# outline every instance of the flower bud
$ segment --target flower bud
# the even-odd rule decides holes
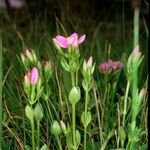
[[[43,109],[41,104],[39,103],[37,103],[34,109],[34,116],[36,121],[41,121],[41,120],[43,117]]]
[[[45,79],[48,80],[51,76],[52,72],[52,68],[51,63],[50,61],[45,61],[43,65],[44,67]]]
[[[65,123],[61,120],[60,122],[61,128],[64,134],[66,135],[67,133],[67,129]]]
[[[62,53],[62,49],[61,48],[57,43],[57,42],[56,38],[54,38],[52,39],[55,47],[58,51]]]
[[[51,127],[51,131],[54,136],[59,136],[61,132],[61,128],[58,122],[59,121],[54,121]]]
[[[93,58],[94,57],[90,56],[87,62],[87,67],[90,67],[88,68],[92,67],[93,59]]]
[[[29,75],[30,77],[30,72],[28,72],[24,77],[24,84],[26,87],[30,87],[30,82]]]
[[[37,84],[39,77],[39,72],[37,68],[35,66],[31,71],[30,75],[29,76],[30,81],[32,85],[33,85]]]
[[[78,87],[73,87],[70,92],[69,95],[69,100],[72,105],[74,104],[74,105],[79,101],[81,96],[80,92],[80,88]]]
[[[21,59],[23,63],[24,65],[26,60],[26,59],[23,53],[21,53]]]
[[[30,95],[30,80],[28,76],[29,73],[30,75],[30,72],[24,76],[24,85],[23,83],[25,93],[28,95]]]
[[[29,49],[26,49],[25,52],[25,56],[31,61],[33,61],[33,56],[31,52],[30,53]]]

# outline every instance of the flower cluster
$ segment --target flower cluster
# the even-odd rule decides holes
[[[102,63],[99,65],[99,71],[103,73],[107,73],[108,71],[108,73],[112,71],[113,70],[121,69],[123,65],[120,61],[116,61],[108,60],[108,62]]]
[[[63,37],[65,36],[58,35],[54,38],[53,39],[54,44],[62,48],[69,48],[71,46],[75,48],[79,46],[78,45],[82,43],[85,39],[86,35],[85,34],[80,37],[79,38],[77,33],[74,33],[72,34],[68,37]]]
[[[25,76],[25,81],[28,82],[32,83],[30,84],[33,85],[37,84],[39,77],[39,72],[37,68],[35,67],[30,71],[32,72],[28,72]],[[27,81],[27,80],[28,80],[29,81]]]

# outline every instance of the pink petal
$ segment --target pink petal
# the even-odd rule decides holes
[[[74,40],[78,40],[78,34],[76,33],[74,33],[70,35],[70,39],[72,36]]]
[[[71,38],[73,38],[72,44],[70,44],[74,47],[77,47],[78,45],[78,34],[77,33],[73,33],[70,37]]]
[[[81,44],[85,39],[86,35],[85,34],[81,36],[78,41],[78,44]]]
[[[103,73],[109,72],[111,70],[111,66],[107,63],[101,63],[99,67],[99,70]]]
[[[39,73],[37,68],[35,67],[31,70],[30,79],[32,85],[37,84],[39,76]]]
[[[56,45],[57,43],[60,47],[64,48],[67,48],[68,47],[67,42],[67,38],[66,38],[63,36],[58,35],[58,37],[57,35],[54,41],[56,42]]]
[[[72,36],[67,38],[67,42],[68,46],[72,45],[74,41],[74,37]]]

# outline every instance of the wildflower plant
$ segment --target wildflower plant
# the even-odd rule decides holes
[[[43,143],[41,148],[41,124],[46,121],[47,134],[52,137],[57,149],[61,150],[65,149],[74,150],[82,149],[87,150],[89,146],[93,144],[90,141],[90,134],[92,137],[92,128],[95,122],[93,119],[95,115],[98,114],[97,118],[99,129],[98,136],[98,145],[97,149],[104,150],[107,146],[110,139],[115,136],[117,143],[117,148],[128,149],[134,149],[140,135],[140,130],[136,126],[136,119],[140,109],[140,105],[142,102],[143,89],[138,93],[138,80],[137,76],[138,72],[138,68],[143,59],[139,50],[139,46],[135,47],[127,62],[127,64],[124,64],[120,61],[114,61],[110,59],[107,62],[101,63],[97,67],[100,75],[103,81],[100,85],[95,79],[94,74],[96,63],[91,55],[87,60],[80,58],[80,51],[79,46],[85,39],[86,35],[79,37],[77,33],[74,33],[67,37],[59,35],[53,38],[53,42],[59,56],[59,60],[64,71],[68,72],[70,76],[71,87],[67,95],[67,101],[69,102],[71,110],[68,112],[72,119],[64,120],[69,116],[64,112],[57,113],[59,107],[54,106],[51,100],[51,96],[52,92],[50,83],[49,81],[53,75],[54,70],[50,61],[44,60],[42,64],[38,59],[34,51],[27,49],[24,54],[21,54],[21,58],[25,69],[24,81],[23,85],[26,99],[27,99],[27,104],[25,108],[25,116],[30,120],[32,139],[32,150],[41,149],[49,149],[47,144]],[[126,67],[127,85],[125,93],[123,106],[120,104],[120,100],[115,101],[117,88],[117,85],[121,71],[121,70],[126,65]],[[129,118],[128,109],[131,113],[131,121],[128,132],[126,126],[127,114]],[[112,119],[116,118],[116,113],[115,109],[117,105],[118,114],[122,112],[122,113],[114,123],[110,124]],[[128,96],[131,89],[131,100],[132,98],[131,107],[127,106],[128,100]],[[83,106],[79,114],[77,112],[77,105],[83,103]],[[96,107],[96,114],[94,112],[93,107]],[[92,99],[96,99],[94,105]],[[78,79],[80,74],[82,78]],[[120,123],[117,126],[117,120]],[[76,121],[78,117],[80,121]],[[128,141],[127,138],[127,132],[128,134]]]

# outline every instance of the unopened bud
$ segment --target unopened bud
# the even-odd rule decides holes
[[[29,76],[31,84],[33,85],[37,84],[39,77],[39,72],[37,68],[35,66],[31,71],[30,76]]]
[[[71,104],[76,104],[80,99],[81,98],[80,89],[79,87],[73,87],[70,92],[69,95],[69,100]]]
[[[25,52],[26,57],[31,61],[33,61],[33,56],[31,52],[30,53],[29,49],[26,49]]]
[[[60,123],[62,130],[65,135],[67,134],[67,129],[65,123],[62,121],[60,121]]]
[[[93,58],[94,57],[90,56],[87,62],[87,67],[92,67],[93,59]]]
[[[61,132],[61,128],[58,122],[59,121],[54,121],[51,127],[51,131],[53,135],[58,136],[59,136]]]

